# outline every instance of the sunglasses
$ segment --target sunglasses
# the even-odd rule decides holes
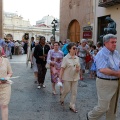
[[[78,48],[74,47],[73,46],[73,50],[76,50]]]

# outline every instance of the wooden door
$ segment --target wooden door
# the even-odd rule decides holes
[[[75,20],[71,22],[69,26],[68,33],[68,38],[72,41],[70,42],[75,42],[80,41],[80,26],[77,20]]]

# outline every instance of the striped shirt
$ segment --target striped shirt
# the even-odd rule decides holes
[[[119,55],[118,51],[115,50],[114,52],[109,51],[105,46],[97,53],[96,57],[95,55],[95,60],[97,72],[97,76],[103,78],[114,79],[118,77],[114,76],[109,76],[104,74],[99,71],[99,70],[104,68],[108,68],[112,70],[116,71],[120,70],[120,53]]]

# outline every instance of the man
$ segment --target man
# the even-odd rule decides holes
[[[116,50],[116,45],[117,39],[115,35],[111,34],[108,34],[103,37],[103,39],[104,47],[98,52],[95,58],[96,65],[97,71],[97,76],[96,83],[98,98],[98,105],[91,111],[87,114],[87,120],[98,120],[105,112],[106,114],[106,120],[116,120],[116,108],[118,100],[119,89],[119,85],[120,71],[120,56],[118,52]]]
[[[40,39],[40,44],[36,46],[35,45],[34,56],[36,59],[36,61],[38,69],[38,87],[36,88],[40,89],[41,87],[45,88],[46,86],[44,84],[45,77],[47,70],[45,66],[46,65],[46,61],[48,52],[50,49],[51,48],[47,45],[46,45],[45,41],[45,37],[43,36],[41,36]]]

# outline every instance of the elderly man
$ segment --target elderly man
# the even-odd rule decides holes
[[[96,56],[95,61],[96,61],[97,73],[96,85],[97,89],[98,99],[98,105],[91,111],[87,114],[87,120],[98,120],[105,112],[106,114],[106,120],[116,120],[116,110],[118,99],[119,90],[119,86],[120,70],[120,56],[118,52],[116,50],[116,45],[117,39],[115,35],[111,34],[108,34],[103,37],[103,39],[104,47],[100,50]]]

